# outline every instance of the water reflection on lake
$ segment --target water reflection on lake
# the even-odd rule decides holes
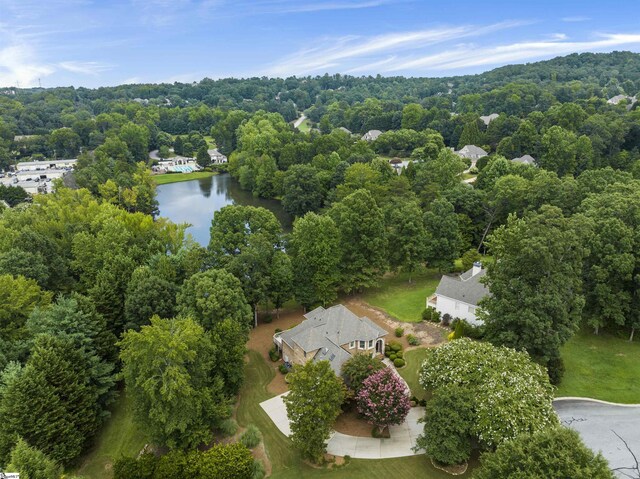
[[[242,190],[237,182],[227,174],[223,174],[201,179],[160,185],[157,188],[157,197],[159,204],[160,216],[168,218],[175,223],[188,223],[193,225],[186,230],[202,245],[207,246],[209,241],[211,221],[214,213],[223,207],[232,204],[259,206],[266,208],[273,212],[282,224],[285,231],[291,231],[292,219],[283,209],[279,201],[256,198],[249,192]]]

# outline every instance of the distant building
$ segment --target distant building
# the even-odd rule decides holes
[[[454,151],[455,154],[462,158],[471,160],[471,167],[475,166],[477,160],[489,154],[481,148],[474,145],[465,145],[462,149],[458,151]]]
[[[290,329],[275,334],[273,338],[274,344],[282,354],[284,361],[293,364],[304,364],[311,360],[316,361],[327,360],[336,374],[340,375],[342,365],[355,354],[383,355],[385,347],[384,337],[389,333],[366,317],[359,317],[343,305],[339,304],[326,309],[319,307],[304,315],[305,321]]]
[[[608,100],[607,99],[607,103],[613,105],[617,105],[623,101],[627,101],[627,110],[631,110],[636,102],[638,101],[636,96],[631,97],[631,96],[621,94],[613,97]]]
[[[492,114],[485,116],[480,116],[480,120],[487,126],[495,119],[499,117],[499,115],[495,113],[492,113]]]
[[[402,160],[399,158],[394,158],[390,160],[389,161],[390,165],[392,166],[398,175],[401,174],[403,168],[407,168],[411,160]]]
[[[344,127],[339,127],[338,130],[340,130],[350,135],[353,133],[348,129]]]
[[[220,152],[219,152],[217,148],[213,148],[215,149],[209,149],[208,152],[212,162],[215,164],[223,164],[228,162],[228,160],[226,156]]]
[[[52,170],[67,170],[72,168],[77,164],[77,159],[67,159],[63,160],[48,160],[24,162],[17,163],[15,167],[15,171],[29,171]]]
[[[22,170],[16,172],[15,176],[20,182],[25,181],[33,181],[50,180],[60,178],[67,174],[68,170],[62,169],[46,169],[42,170]]]
[[[486,272],[481,263],[476,262],[471,269],[458,276],[452,276],[444,275],[441,280],[436,290],[435,294],[428,298],[426,305],[433,307],[443,316],[448,314],[450,319],[459,318],[464,320],[474,325],[479,325],[483,324],[482,320],[477,319],[478,303],[490,294],[489,289],[479,281],[485,276]]]
[[[517,163],[534,166],[537,166],[536,160],[531,156],[529,155],[524,155],[524,156],[517,158],[512,159],[511,161]]]
[[[382,133],[380,130],[370,130],[362,136],[362,140],[369,141],[373,141],[377,139]]]

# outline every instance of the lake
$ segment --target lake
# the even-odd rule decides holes
[[[176,223],[188,223],[192,225],[187,230],[197,242],[206,247],[209,243],[211,222],[214,212],[219,210],[223,207],[232,204],[264,207],[272,211],[282,224],[285,231],[290,231],[292,226],[292,217],[285,212],[278,200],[256,198],[249,192],[242,190],[237,181],[227,174],[221,174],[202,179],[159,185],[157,189],[157,199],[159,203],[160,216],[165,217]]]

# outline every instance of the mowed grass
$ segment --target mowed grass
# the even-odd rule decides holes
[[[423,362],[428,356],[431,351],[427,348],[417,348],[404,353],[404,358],[406,362],[405,367],[397,370],[407,383],[411,391],[411,394],[419,399],[427,399],[427,394],[426,392],[419,383],[419,374],[420,368]]]
[[[421,322],[421,314],[425,307],[427,297],[433,294],[442,276],[436,269],[421,269],[411,274],[412,283],[409,283],[409,273],[401,273],[394,275],[389,275],[381,279],[378,286],[367,290],[363,295],[363,299],[373,306],[383,310],[390,315],[401,321],[408,322]]]
[[[301,132],[306,133],[310,131],[311,126],[308,118],[304,118],[306,119],[298,126],[298,130]]]
[[[157,185],[160,185],[178,182],[187,181],[198,179],[205,178],[215,175],[217,173],[206,171],[197,171],[199,172],[183,173],[171,173],[159,175],[154,175],[153,177]]]
[[[632,404],[640,404],[640,342],[629,342],[622,338],[604,334],[596,335],[586,330],[575,335],[560,351],[565,364],[566,371],[563,379],[557,391],[555,396],[569,396],[588,397],[607,401]]]
[[[260,407],[259,403],[271,397],[266,388],[275,373],[258,352],[250,350],[248,354],[245,383],[241,393],[236,413],[239,424],[246,427],[249,423],[256,424],[262,432],[267,453],[272,465],[272,479],[320,479],[324,478],[339,479],[387,479],[391,477],[398,477],[430,479],[450,479],[449,475],[434,468],[425,455],[395,459],[377,460],[361,460],[353,459],[345,466],[331,470],[311,467],[302,461],[292,447],[291,441],[279,431]],[[469,473],[458,477],[470,477]]]
[[[94,447],[85,455],[74,474],[91,479],[112,479],[112,466],[114,461],[123,456],[136,457],[147,442],[145,434],[136,425],[133,420],[133,414],[131,402],[123,391],[114,406],[111,416],[96,438]]]

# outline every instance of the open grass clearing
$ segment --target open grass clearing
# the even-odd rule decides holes
[[[392,317],[404,322],[421,322],[421,314],[425,307],[427,297],[434,293],[442,275],[438,270],[422,268],[410,275],[404,272],[393,275],[387,275],[380,280],[378,286],[367,290],[362,296],[363,300],[374,306],[383,310]],[[411,276],[411,282],[408,281]]]
[[[92,479],[111,479],[113,462],[123,456],[136,457],[146,443],[147,439],[144,432],[140,430],[134,422],[131,402],[125,392],[122,392],[114,405],[111,416],[103,427],[98,433],[93,447],[80,461],[79,466],[75,473],[76,475]]]
[[[419,399],[425,399],[428,397],[426,392],[419,383],[419,374],[422,363],[428,357],[430,349],[426,348],[417,348],[404,352],[404,358],[406,363],[405,367],[398,369],[399,373],[407,383],[411,391],[411,395],[416,397]]]
[[[207,171],[197,171],[199,172],[183,173],[170,173],[159,175],[154,175],[153,177],[157,185],[160,185],[178,182],[187,181],[198,179],[207,178],[218,173]]]
[[[566,371],[563,379],[557,391],[555,396],[567,396],[588,397],[612,402],[634,404],[640,404],[640,342],[629,342],[624,338],[606,334],[596,335],[589,331],[581,331],[572,338],[560,351],[565,364]]]

